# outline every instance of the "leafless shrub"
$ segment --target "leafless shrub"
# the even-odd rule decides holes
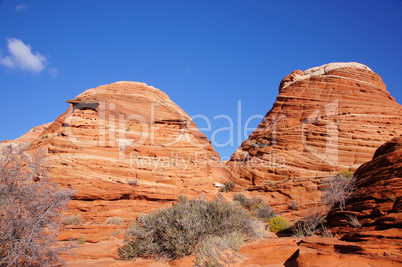
[[[60,212],[65,209],[73,193],[71,190],[62,189],[56,184],[49,181],[43,161],[43,152],[29,155],[26,151],[26,145],[6,144],[0,147],[0,266],[45,266],[62,262],[59,255],[62,251],[66,251],[71,246],[57,244],[57,231],[61,223]]]
[[[324,204],[330,208],[336,205],[339,205],[339,207],[342,211],[345,207],[345,202],[351,197],[353,193],[356,188],[355,183],[355,179],[352,172],[343,171],[335,175],[330,177],[323,182],[323,187],[322,200]]]
[[[293,210],[297,210],[298,208],[298,202],[296,201],[294,201],[289,204],[289,208]]]
[[[122,225],[121,224],[123,223],[123,219],[120,217],[111,217],[107,219],[106,224]]]
[[[304,216],[302,220],[296,222],[293,227],[293,235],[301,239],[306,237],[315,235],[317,232],[325,228],[324,224],[325,222],[325,214],[324,214],[317,211],[315,212],[311,212]]]
[[[64,222],[65,224],[69,225],[73,225],[77,226],[82,224],[83,222],[81,215],[82,214],[78,214],[74,215],[71,215],[66,218]]]
[[[357,215],[352,214],[348,214],[345,216],[347,216],[349,224],[355,228],[360,228],[361,226],[361,225],[357,217],[355,216]]]
[[[127,183],[132,186],[138,186],[139,184],[139,180],[137,179],[133,180],[129,179],[128,181],[127,179]]]
[[[230,182],[227,183],[222,187],[220,191],[223,192],[229,192],[234,190],[235,184],[236,183]]]

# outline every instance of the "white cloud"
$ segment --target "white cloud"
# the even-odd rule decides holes
[[[16,6],[16,11],[20,11],[25,9],[28,7],[24,4],[20,4]]]
[[[12,39],[7,39],[8,46],[8,50],[10,54],[9,56],[3,57],[0,54],[0,65],[2,65],[9,69],[18,69],[38,73],[45,69],[46,59],[43,55],[37,52],[34,55],[31,51],[30,45],[24,44],[21,40],[14,38],[10,38]]]

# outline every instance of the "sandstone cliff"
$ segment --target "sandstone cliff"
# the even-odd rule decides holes
[[[331,210],[328,216],[327,220],[333,231],[343,240],[350,242],[359,242],[362,253],[376,256],[401,257],[402,245],[402,135],[386,143],[377,150],[373,158],[370,162],[364,164],[356,171],[355,176],[357,180],[357,188],[353,195],[348,201],[346,207],[343,211],[338,208]],[[352,224],[350,216],[354,216],[359,223],[357,227]]]
[[[69,205],[69,214],[82,214],[83,226],[73,227],[61,235],[61,239],[85,237],[87,242],[98,242],[105,238],[114,238],[111,234],[116,232],[117,226],[106,225],[107,219],[115,216],[123,219],[125,226],[130,221],[135,220],[140,213],[148,212],[173,203],[179,194],[195,197],[205,196],[210,199],[217,195],[219,189],[215,187],[215,181],[226,182],[229,173],[220,167],[220,158],[204,134],[199,131],[188,115],[161,91],[143,83],[131,82],[118,82],[85,91],[74,99],[66,101],[71,104],[67,111],[56,119],[53,123],[37,127],[15,141],[32,142],[31,149],[40,149],[45,151],[51,177],[62,185],[75,189],[76,193]]]
[[[276,101],[259,126],[238,149],[227,164],[233,173],[235,182],[251,190],[263,191],[269,203],[279,205],[296,201],[300,204],[317,202],[320,198],[319,187],[323,179],[332,173],[344,170],[355,171],[361,164],[370,160],[378,147],[391,138],[400,135],[402,128],[402,108],[388,92],[380,76],[364,65],[357,63],[332,63],[304,71],[297,70],[284,78],[279,87],[279,94]]]

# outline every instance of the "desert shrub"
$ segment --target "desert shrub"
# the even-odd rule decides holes
[[[285,218],[281,216],[278,216],[270,219],[268,224],[269,226],[269,230],[272,232],[280,232],[288,229],[290,225],[289,224],[289,223]]]
[[[86,238],[83,236],[81,236],[81,237],[77,239],[77,244],[81,245],[86,243]]]
[[[65,224],[69,225],[73,225],[77,226],[82,224],[83,222],[81,214],[77,214],[75,215],[71,215],[66,218],[64,222]]]
[[[360,228],[361,226],[361,225],[357,217],[355,216],[357,215],[351,214],[347,214],[346,216],[349,224],[355,228]]]
[[[255,211],[255,214],[257,218],[266,223],[268,223],[270,219],[276,216],[276,214],[272,207],[267,205],[263,205]]]
[[[146,215],[140,215],[136,222],[127,229],[124,241],[124,245],[119,249],[119,256],[124,259],[131,260],[135,260],[138,256],[147,257],[153,257],[157,260],[175,259],[198,252],[200,252],[201,258],[203,258],[201,251],[205,243],[200,243],[204,240],[226,239],[238,233],[246,240],[252,239],[258,237],[258,229],[260,225],[252,219],[247,211],[240,209],[232,203],[226,202],[220,197],[212,201],[208,202],[203,198],[189,201],[186,197],[181,196],[179,202],[167,209],[161,209]],[[237,242],[227,242],[232,249],[236,250],[237,246]]]
[[[241,206],[246,207],[250,201],[247,197],[242,194],[235,194],[233,197],[233,201],[234,201],[238,202]]]
[[[326,229],[324,225],[325,221],[325,214],[323,214],[317,211],[318,212],[312,212],[304,216],[302,220],[296,222],[292,227],[293,235],[301,239],[306,237],[315,235],[318,231],[322,231],[322,232]]]
[[[345,204],[347,200],[351,197],[356,187],[355,184],[355,179],[352,172],[344,171],[334,175],[323,181],[323,188],[322,199],[323,203],[329,207],[334,207],[332,206],[338,205],[341,210],[345,209]]]
[[[70,246],[57,244],[57,232],[62,223],[60,214],[65,208],[73,193],[71,190],[61,189],[58,184],[50,182],[46,170],[43,153],[37,152],[28,154],[25,144],[2,144],[0,148],[0,266],[45,266],[57,264],[63,261],[59,257],[60,253],[70,248]]]
[[[235,186],[236,185],[232,182],[229,182],[227,183],[222,187],[220,191],[223,192],[228,192],[233,191],[233,190]]]
[[[233,198],[233,201],[237,201],[240,205],[247,209],[252,211],[255,210],[256,210],[264,206],[265,205],[264,200],[260,197],[253,197],[250,199],[245,196],[242,194],[235,194]]]
[[[297,210],[298,208],[298,202],[296,201],[294,201],[289,204],[289,208],[293,210]]]
[[[240,249],[243,242],[243,236],[238,232],[233,232],[229,234],[221,237],[217,236],[208,236],[200,242],[196,252],[197,256],[196,261],[196,266],[222,266],[222,263],[231,264],[235,264],[240,257],[238,253]]]
[[[120,217],[111,217],[107,219],[106,224],[122,225],[121,224],[123,223],[123,219]]]
[[[139,180],[137,179],[133,180],[129,179],[128,181],[127,179],[127,183],[132,186],[138,186],[139,184]]]

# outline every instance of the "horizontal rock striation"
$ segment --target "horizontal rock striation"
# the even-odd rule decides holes
[[[271,204],[293,201],[313,203],[320,199],[318,190],[322,180],[333,173],[345,170],[354,171],[362,164],[370,160],[378,147],[390,138],[401,135],[402,125],[402,108],[388,92],[380,76],[364,65],[357,63],[333,63],[303,71],[297,70],[284,78],[279,87],[279,94],[272,108],[257,128],[232,156],[227,166],[233,171],[235,182],[254,190],[266,191],[267,199],[271,199]]]
[[[122,218],[124,222],[133,221],[140,213],[148,212],[173,203],[181,193],[193,198],[204,195],[208,198],[216,197],[218,190],[215,186],[216,181],[224,182],[228,180],[228,173],[220,165],[220,158],[204,134],[199,131],[188,115],[163,92],[144,83],[130,82],[118,82],[85,91],[74,99],[66,101],[71,104],[67,111],[57,118],[54,122],[33,130],[16,141],[31,142],[31,149],[39,149],[45,151],[51,177],[62,185],[77,190],[74,199],[69,203],[70,213],[82,214],[84,224],[104,224],[108,218],[117,216]],[[91,229],[92,233],[96,233],[97,229]],[[69,231],[74,236],[75,231]],[[103,231],[99,228],[98,234]]]

